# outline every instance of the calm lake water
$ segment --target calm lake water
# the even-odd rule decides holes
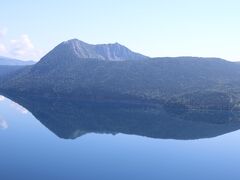
[[[240,180],[240,130],[239,115],[222,112],[170,112],[156,107],[128,106],[128,105],[79,103],[57,100],[40,100],[32,98],[14,97],[13,101],[0,96],[0,180],[51,180],[55,179],[60,180],[82,179],[87,180],[127,180],[157,180],[161,179],[182,180],[204,180],[208,179],[229,180]]]

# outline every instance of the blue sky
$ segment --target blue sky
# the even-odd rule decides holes
[[[118,42],[128,47],[133,50],[152,57],[159,56],[189,56],[220,57],[235,61],[240,61],[240,0],[150,0],[43,0],[39,1],[25,0],[18,1],[12,0],[1,2],[0,9],[0,55],[10,56],[18,58],[40,60],[38,59],[58,44],[63,41],[73,38],[77,38],[86,42],[95,44],[100,43],[111,43]]]

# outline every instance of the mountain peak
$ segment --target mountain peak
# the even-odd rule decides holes
[[[90,44],[76,38],[74,38],[69,40],[68,40],[61,43],[61,44],[76,45],[85,45],[96,46],[100,47],[98,46],[106,46],[119,47],[126,48],[125,46],[117,42],[113,43],[109,43],[97,44]]]
[[[74,38],[75,39],[71,39],[63,42],[61,43],[71,45],[78,44],[85,44],[86,46],[87,43],[78,39]]]
[[[108,44],[95,44],[97,45],[87,43],[77,39],[70,39],[70,40],[62,42],[51,51],[48,54],[42,58],[40,62],[43,61],[52,60],[54,59],[60,61],[60,60],[79,59],[79,60],[94,59],[110,61],[114,61],[135,60],[140,60],[147,59],[148,57],[132,51],[126,47],[118,43]]]

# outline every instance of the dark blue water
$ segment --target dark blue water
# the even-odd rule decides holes
[[[121,180],[125,179],[150,180],[168,179],[199,180],[213,179],[224,180],[238,180],[240,177],[240,132],[227,123],[218,124],[214,123],[209,124],[203,119],[199,126],[204,131],[207,129],[218,129],[217,134],[202,133],[192,134],[189,130],[184,131],[185,125],[181,129],[176,129],[177,135],[166,129],[167,125],[161,126],[159,132],[167,132],[159,135],[158,130],[153,134],[138,127],[132,123],[131,128],[126,129],[125,121],[116,125],[108,126],[99,125],[94,126],[89,122],[81,122],[81,128],[84,124],[84,130],[78,127],[78,131],[65,131],[63,127],[70,128],[66,123],[60,130],[47,122],[54,119],[61,119],[62,115],[59,111],[59,117],[52,113],[50,109],[59,108],[56,105],[42,108],[50,108],[48,113],[44,114],[37,105],[31,104],[34,108],[30,110],[40,119],[37,119],[27,110],[10,100],[0,97],[0,180],[51,180],[55,179],[62,180],[78,179],[91,180],[99,179],[108,180]],[[65,107],[64,108],[72,113],[65,112],[69,118],[73,112]],[[146,129],[150,125],[140,121],[140,125],[145,125]],[[65,119],[65,121],[71,121],[71,119]],[[90,113],[87,117],[92,117]],[[204,124],[208,124],[205,129]]]

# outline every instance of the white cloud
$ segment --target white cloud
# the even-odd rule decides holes
[[[12,107],[18,111],[19,112],[23,114],[27,114],[29,111],[20,105],[14,102],[11,103],[11,107]]]
[[[0,128],[3,129],[7,129],[8,127],[8,126],[7,122],[3,119],[0,118]]]
[[[18,58],[24,60],[39,60],[42,55],[43,55],[43,51],[35,47],[32,41],[29,36],[30,35],[24,34],[23,34],[16,38],[11,40],[8,39],[6,35],[7,31],[8,31],[7,28],[1,28],[0,26],[0,55],[6,56],[14,58]]]
[[[5,26],[4,28],[0,28],[0,38],[4,37],[5,36],[7,32],[7,28]]]
[[[0,95],[0,102],[5,100],[5,97]]]
[[[0,43],[0,53],[6,53],[7,52],[7,48],[6,47],[3,43]]]
[[[10,41],[10,51],[9,49],[10,54],[14,56],[14,57],[27,58],[35,58],[41,55],[41,51],[34,46],[31,40],[27,34],[23,34],[18,38]]]

